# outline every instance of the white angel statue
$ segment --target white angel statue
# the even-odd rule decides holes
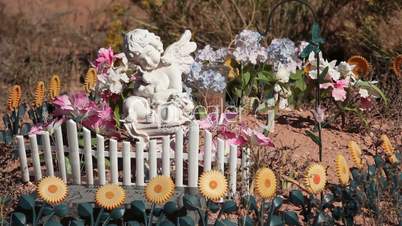
[[[182,74],[189,73],[191,65],[194,61],[191,55],[197,48],[197,44],[191,41],[191,32],[187,29],[178,41],[173,43],[164,50],[163,44],[158,36],[144,29],[136,29],[126,34],[124,43],[125,53],[129,60],[130,64],[142,73],[141,80],[135,88],[134,95],[126,99],[124,103],[123,110],[126,116],[123,120],[131,135],[150,135],[146,132],[140,131],[140,127],[147,123],[154,125],[167,124],[183,124],[191,120],[189,116],[194,107],[191,98],[183,91]]]

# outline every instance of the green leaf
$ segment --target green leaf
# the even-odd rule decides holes
[[[208,200],[207,203],[207,208],[213,213],[215,213],[219,211],[220,207],[218,204],[210,200]]]
[[[274,209],[275,210],[281,207],[281,206],[283,202],[283,198],[279,196],[277,196],[273,199],[272,204],[272,205]]]
[[[321,71],[319,76],[318,78],[320,83],[324,83],[325,82],[325,78],[328,73],[329,69],[328,65],[327,68],[326,66],[322,72]]]
[[[325,214],[321,211],[320,211],[317,217],[316,222],[319,226],[320,225],[326,222],[327,220],[327,218]]]
[[[19,205],[22,209],[29,210],[33,210],[35,207],[35,199],[33,195],[24,195],[20,197]]]
[[[302,59],[304,59],[308,58],[311,52],[315,49],[314,44],[313,46],[310,42],[303,50],[300,56],[301,56]]]
[[[25,114],[26,110],[26,106],[25,104],[21,104],[18,109],[18,119],[21,120],[22,120]]]
[[[31,124],[29,123],[23,123],[21,127],[21,134],[24,135],[28,135],[31,129]]]
[[[247,72],[243,74],[242,77],[242,87],[244,88],[248,85],[249,85],[251,77],[250,73],[248,72]]]
[[[323,208],[328,208],[332,206],[332,203],[334,199],[334,195],[330,193],[328,193],[324,195],[322,200],[322,204]]]
[[[69,157],[65,157],[65,163],[66,171],[67,175],[72,175],[72,169]]]
[[[133,210],[134,211],[138,213],[139,213],[142,217],[144,213],[145,215],[145,205],[144,201],[140,200],[133,200],[135,201],[131,202],[131,207]]]
[[[306,136],[310,137],[314,143],[317,143],[315,144],[320,145],[321,142],[319,137],[317,136],[312,132],[308,130],[306,131],[305,132]]]
[[[312,36],[312,42],[316,44],[316,45],[323,44],[324,42],[323,38],[321,38],[320,33],[320,28],[318,23],[316,22],[314,22],[312,28],[311,32]]]
[[[190,216],[183,216],[185,217],[181,217],[180,216],[179,221],[180,226],[195,226],[195,224],[193,220]]]
[[[232,200],[228,200],[224,202],[222,208],[222,212],[227,213],[232,213],[236,211],[237,211],[237,207],[236,203]]]
[[[158,222],[158,226],[174,226],[176,225],[167,219],[164,219],[166,220],[162,220],[159,224]]]
[[[178,209],[177,205],[175,201],[170,201],[168,202],[164,205],[163,210],[167,215],[173,215]]]
[[[77,208],[78,212],[78,215],[82,218],[90,218],[93,214],[93,208],[92,204],[88,203],[81,203],[77,205],[79,206]]]
[[[62,224],[58,222],[53,220],[50,220],[46,222],[47,223],[43,225],[45,226],[64,226]]]
[[[369,165],[368,168],[368,175],[371,177],[375,176],[376,172],[376,167],[373,165]]]
[[[305,204],[305,198],[300,190],[292,190],[289,195],[289,200],[294,204],[298,206],[304,206]]]
[[[296,80],[295,84],[294,82],[295,87],[301,91],[305,91],[307,89],[307,85],[303,79],[298,79],[300,80]]]
[[[240,218],[238,222],[238,225],[243,226],[251,226],[255,225],[254,222],[254,220],[249,216],[244,216]]]
[[[237,97],[241,97],[242,95],[242,90],[238,88],[234,88],[234,95]]]
[[[112,220],[116,220],[121,218],[123,217],[125,212],[125,208],[116,208],[112,210],[110,214],[110,216]]]
[[[60,217],[64,217],[67,216],[68,212],[69,214],[69,209],[67,205],[65,204],[62,204],[55,206],[54,209],[56,215]]]
[[[277,215],[272,215],[269,222],[269,226],[284,226],[284,223],[281,217]]]
[[[141,224],[137,221],[129,221],[125,224],[127,224],[127,226],[141,226]]]
[[[19,226],[23,226],[27,225],[27,220],[25,214],[24,214],[20,212],[14,212],[13,214],[12,212],[11,219],[11,225]]]
[[[117,127],[120,128],[120,121],[121,117],[120,110],[120,106],[118,105],[116,105],[114,109],[114,119]]]
[[[381,156],[377,155],[374,157],[375,164],[377,168],[379,168],[383,167],[383,166],[385,162],[382,158]]]
[[[80,219],[75,219],[70,222],[70,226],[85,226],[84,221]]]
[[[380,88],[379,88],[375,85],[367,81],[358,80],[354,85],[360,88],[364,88],[376,93],[377,94],[379,95],[386,105],[388,105],[388,100],[386,96],[381,90]]]
[[[257,210],[256,200],[254,196],[249,195],[242,197],[242,203],[245,208],[251,210]]]
[[[218,221],[217,219],[214,225],[215,226],[236,226],[236,224],[231,221],[226,219],[222,220],[219,219]]]
[[[284,218],[286,224],[291,226],[294,225],[300,225],[297,214],[295,213],[297,212],[292,211],[288,211],[283,214]]]
[[[199,208],[201,208],[201,206],[199,198],[197,196],[189,194],[185,194],[183,197],[183,204],[186,209],[191,210],[195,210]]]

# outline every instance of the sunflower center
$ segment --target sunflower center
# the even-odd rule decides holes
[[[271,181],[268,179],[267,178],[264,182],[265,187],[268,188],[271,186]]]
[[[216,189],[218,185],[217,181],[213,180],[209,182],[209,187],[212,189]]]
[[[319,184],[321,180],[320,176],[318,174],[314,174],[313,177],[313,181],[315,184]]]
[[[114,196],[114,192],[110,191],[109,191],[105,193],[105,197],[108,199],[112,199]]]
[[[56,185],[51,185],[48,187],[48,191],[51,193],[56,193],[58,189]]]
[[[154,186],[154,192],[159,193],[162,191],[162,186],[160,184],[156,184],[158,185]]]

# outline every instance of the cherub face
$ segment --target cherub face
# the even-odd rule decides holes
[[[143,50],[142,54],[138,55],[138,58],[140,62],[141,67],[145,70],[151,70],[157,68],[160,62],[161,57],[161,53],[150,45],[147,45]]]

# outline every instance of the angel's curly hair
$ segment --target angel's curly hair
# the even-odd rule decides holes
[[[124,40],[124,49],[126,53],[129,57],[134,57],[133,54],[138,55],[146,51],[147,48],[152,47],[156,50],[161,53],[164,51],[163,48],[163,44],[160,39],[160,37],[149,31],[144,29],[136,29],[127,33],[126,34]]]

